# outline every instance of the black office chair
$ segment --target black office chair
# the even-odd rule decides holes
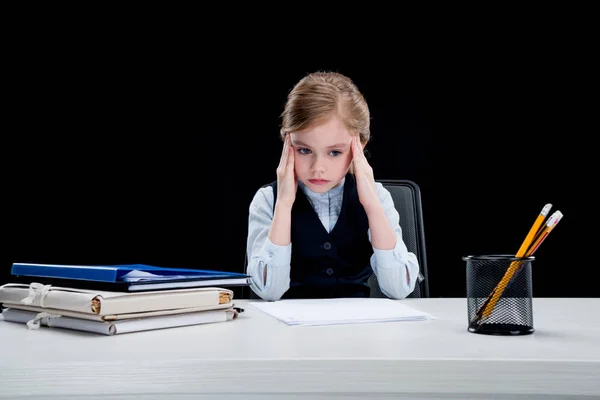
[[[390,193],[399,216],[399,223],[402,230],[403,239],[407,247],[408,251],[413,252],[417,257],[420,267],[420,271],[417,283],[413,292],[406,297],[411,298],[429,298],[429,291],[426,252],[420,188],[415,182],[409,180],[393,179],[378,180]],[[370,297],[375,298],[383,298],[387,297],[380,289],[376,275],[372,274],[368,281],[370,289]],[[243,297],[254,299],[259,298],[249,287],[244,288]],[[244,271],[246,271],[247,265],[247,255],[244,262]]]
[[[402,230],[403,239],[407,247],[408,251],[415,254],[419,263],[420,271],[417,283],[413,292],[406,297],[411,298],[430,298],[429,291],[427,265],[424,228],[420,187],[414,182],[409,180],[395,179],[377,179],[390,193],[396,209],[399,214],[399,224]],[[371,290],[371,297],[387,297],[380,290],[375,273],[369,279],[368,283]]]

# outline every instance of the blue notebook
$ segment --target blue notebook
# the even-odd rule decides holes
[[[18,278],[18,282],[34,281],[46,284],[103,290],[120,291],[130,291],[153,290],[193,287],[219,286],[220,287],[249,285],[249,276],[245,274],[215,270],[203,270],[159,267],[142,264],[105,265],[69,265],[22,263],[12,263],[11,274]]]

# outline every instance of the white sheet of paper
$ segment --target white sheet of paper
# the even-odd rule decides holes
[[[265,313],[289,325],[321,325],[405,321],[420,321],[430,319],[435,319],[435,317],[402,303],[403,301],[380,298],[341,298],[337,299],[289,299],[272,302],[249,302],[249,306]]]
[[[145,271],[133,270],[122,276],[122,280],[126,282],[150,281],[155,280],[168,280],[185,279],[192,278],[195,276],[181,275],[161,275],[153,274]]]

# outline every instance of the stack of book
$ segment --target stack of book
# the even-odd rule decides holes
[[[219,271],[164,268],[139,264],[94,266],[14,263],[11,270],[15,283],[8,283],[0,287],[0,302],[3,308],[1,314],[4,321],[26,324],[29,329],[37,329],[41,326],[62,328],[109,335],[236,320],[240,309],[234,307],[232,290],[227,286],[243,286],[249,284],[249,275]]]

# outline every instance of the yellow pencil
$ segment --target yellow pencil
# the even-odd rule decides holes
[[[528,249],[535,238],[551,208],[552,208],[552,204],[549,203],[544,206],[527,235],[521,246],[516,254],[516,257],[523,257]]]
[[[562,213],[560,211],[556,211],[547,221],[543,228],[540,231],[539,235],[528,235],[529,243],[524,242],[517,254],[517,258],[527,257],[531,255],[547,235],[554,227],[562,217]],[[523,264],[524,261],[513,261],[502,279],[495,289],[491,299],[483,311],[483,317],[488,317],[491,313],[500,297],[513,276]],[[538,239],[532,244],[531,242],[532,238],[537,236]],[[549,211],[547,210],[544,206],[544,210]],[[539,216],[536,222],[539,220]]]
[[[563,214],[559,211],[556,211],[550,218],[545,226],[541,231],[527,251],[526,256],[530,256],[534,254],[537,249],[546,238],[548,235],[555,227],[562,218]]]
[[[499,283],[486,299],[476,313],[480,318],[482,310],[485,316],[488,316],[494,306],[490,306],[492,300],[495,304],[499,297],[499,291],[502,292],[518,266],[516,262],[512,262],[509,267],[504,276]],[[526,251],[530,246],[536,236],[552,207],[552,203],[547,203],[542,209],[533,224],[516,254],[516,257],[520,258],[523,257]]]

